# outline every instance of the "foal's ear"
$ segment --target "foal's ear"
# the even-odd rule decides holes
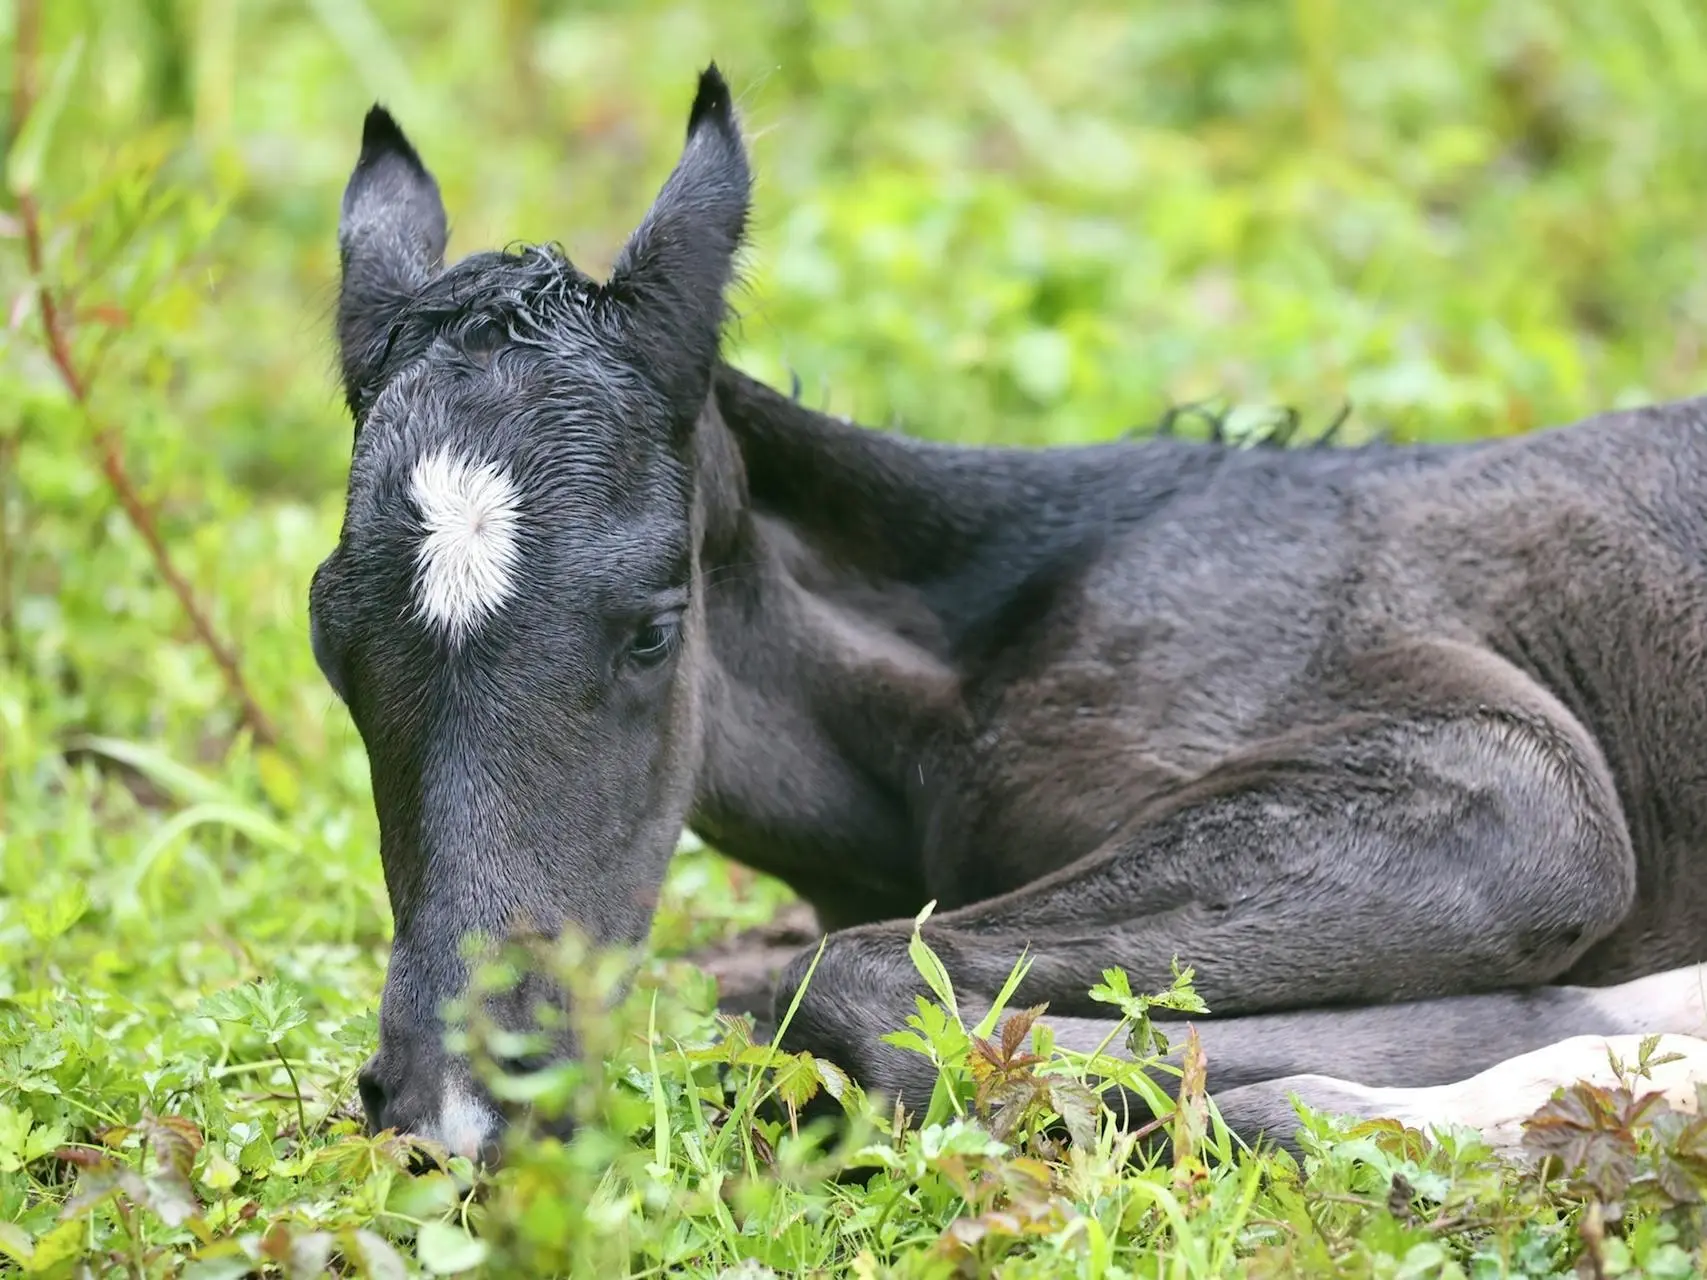
[[[627,309],[653,352],[665,393],[684,409],[703,396],[717,351],[724,312],[724,296],[748,215],[751,182],[747,158],[726,83],[713,63],[701,74],[688,125],[685,150],[652,207],[617,259],[606,292]]]
[[[343,196],[339,233],[342,278],[337,317],[338,337],[346,395],[353,413],[360,418],[384,353],[386,335],[401,306],[441,267],[447,239],[446,217],[438,186],[395,121],[383,107],[375,105],[365,118],[360,155]]]

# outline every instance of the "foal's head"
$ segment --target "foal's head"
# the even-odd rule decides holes
[[[702,74],[681,160],[603,284],[586,277],[553,250],[481,254],[445,267],[446,220],[436,183],[390,116],[374,108],[342,204],[338,334],[345,388],[357,428],[340,543],[316,573],[309,596],[313,647],[325,675],[353,715],[369,756],[396,939],[382,1001],[379,1051],[361,1076],[369,1122],[435,1137],[470,1155],[497,1132],[498,1118],[462,1063],[443,1051],[440,1008],[466,988],[461,940],[575,925],[599,942],[639,942],[689,803],[699,747],[696,688],[699,647],[692,436],[716,359],[726,288],[747,212],[750,175],[727,89],[714,67]],[[521,993],[497,1016],[513,1026],[525,1019]]]

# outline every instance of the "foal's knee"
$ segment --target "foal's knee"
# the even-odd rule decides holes
[[[1507,901],[1495,907],[1499,917],[1507,921],[1507,949],[1519,971],[1514,976],[1524,981],[1545,982],[1557,979],[1626,920],[1634,904],[1636,891],[1634,851],[1622,821],[1612,822],[1601,812],[1579,810],[1561,823],[1550,848],[1539,831],[1531,835],[1536,854],[1534,865],[1516,867],[1500,886]]]
[[[1467,837],[1462,871],[1474,905],[1469,915],[1486,929],[1486,940],[1503,959],[1508,981],[1541,982],[1557,979],[1595,943],[1623,924],[1634,904],[1637,887],[1634,848],[1615,785],[1597,746],[1577,724],[1493,717],[1475,722],[1461,742],[1445,734],[1438,749],[1463,752],[1458,760],[1435,762],[1447,775],[1469,773],[1473,781],[1465,783],[1461,829]]]
[[[795,1003],[790,1030],[825,1042],[867,1031],[872,1024],[892,1019],[881,1031],[896,1030],[912,1007],[911,992],[925,989],[907,955],[906,939],[875,930],[857,929],[828,934],[821,948],[806,949],[789,962],[779,977],[774,997],[774,1011],[779,1024]]]
[[[810,1052],[839,1064],[866,1090],[901,1099],[906,1108],[917,1111],[927,1103],[935,1080],[934,1068],[924,1056],[883,1042],[882,1035],[904,1027],[906,1017],[914,1008],[914,996],[927,990],[907,954],[907,936],[875,926],[829,934],[820,953],[816,947],[805,951],[789,963],[778,980],[773,1006],[779,1027],[787,1019],[780,1043],[785,1050]]]

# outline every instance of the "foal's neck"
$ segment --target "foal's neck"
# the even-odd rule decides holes
[[[1151,512],[1182,484],[1214,465],[1215,451],[1189,446],[1109,446],[1064,450],[971,449],[928,444],[822,415],[724,366],[699,424],[698,473],[706,529],[702,562],[710,656],[704,689],[705,751],[692,819],[694,827],[730,855],[789,881],[832,926],[912,912],[930,896],[927,851],[976,719],[979,685],[1035,631],[1060,618],[1059,604],[1113,532]]]

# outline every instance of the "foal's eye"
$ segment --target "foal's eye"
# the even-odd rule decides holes
[[[679,630],[679,622],[671,617],[652,620],[638,629],[630,645],[629,659],[641,667],[655,666],[669,656],[675,646]]]

